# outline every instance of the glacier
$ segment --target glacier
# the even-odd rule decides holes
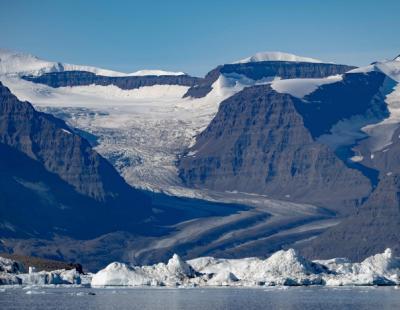
[[[93,135],[97,138],[96,150],[113,164],[128,183],[135,187],[153,191],[192,196],[196,194],[185,188],[178,176],[176,161],[195,141],[196,135],[205,129],[218,111],[219,103],[246,87],[256,82],[242,77],[221,75],[218,80],[213,83],[213,89],[206,97],[197,99],[183,98],[189,87],[176,85],[161,85],[147,86],[130,90],[123,90],[113,85],[104,86],[96,85],[53,88],[45,85],[32,83],[13,75],[0,75],[0,80],[21,100],[26,100],[32,103],[36,109],[52,114],[66,121],[71,128],[77,128]]]
[[[181,196],[204,198],[204,194],[198,190],[190,189],[183,185],[177,171],[176,162],[195,142],[196,136],[206,128],[218,111],[221,102],[249,86],[271,83],[278,89],[289,93],[304,95],[322,84],[335,82],[341,76],[330,79],[318,79],[287,81],[274,78],[253,80],[238,74],[221,74],[212,86],[212,91],[202,98],[182,98],[189,88],[185,86],[171,85],[161,85],[147,86],[131,90],[124,90],[112,85],[104,86],[96,85],[54,88],[22,79],[22,75],[40,75],[44,73],[74,70],[86,71],[105,76],[154,75],[180,75],[184,72],[168,72],[160,70],[143,70],[129,74],[92,67],[67,64],[42,60],[32,55],[4,50],[0,50],[0,80],[21,100],[26,100],[32,103],[36,109],[52,114],[64,120],[69,126],[91,134],[97,138],[95,149],[112,163],[128,183],[135,187],[147,190]],[[262,53],[257,57],[248,61],[272,60],[320,62],[316,60],[279,52]]]
[[[143,70],[129,74],[85,66],[73,65],[42,60],[34,56],[0,49],[0,80],[21,100],[30,101],[37,109],[63,119],[71,127],[93,135],[96,140],[95,149],[111,162],[129,184],[142,189],[180,196],[206,198],[204,191],[186,188],[179,177],[176,165],[177,160],[195,143],[197,135],[204,130],[216,114],[220,103],[246,87],[261,84],[270,84],[274,90],[302,99],[323,85],[339,82],[344,78],[340,75],[317,79],[281,79],[272,77],[264,80],[252,80],[238,74],[221,74],[212,86],[212,91],[202,98],[182,98],[189,87],[174,85],[156,85],[130,90],[123,90],[113,85],[105,86],[96,85],[54,88],[20,79],[23,74],[38,75],[47,72],[56,72],[70,70],[81,70],[107,76],[152,75],[166,74],[179,75],[183,72],[168,72],[160,70]],[[357,139],[368,137],[368,154],[359,154],[365,159],[375,152],[391,144],[392,135],[398,126],[400,118],[399,87],[392,88],[389,84],[386,100],[391,116],[381,122],[358,116],[348,120],[342,120],[333,126],[330,133],[320,137],[319,141],[336,149],[338,145],[351,144]],[[355,69],[345,74],[377,71],[386,74],[388,79],[398,82],[400,78],[400,61],[396,59],[389,61],[381,61],[365,67]],[[266,61],[322,62],[320,60],[279,52],[262,52],[235,63]]]
[[[129,184],[142,189],[174,195],[204,198],[206,194],[201,191],[187,188],[179,177],[176,162],[196,141],[196,136],[206,128],[218,111],[219,105],[222,101],[241,91],[245,87],[261,84],[269,84],[278,92],[287,93],[299,98],[306,96],[322,85],[338,82],[342,79],[341,75],[317,79],[293,79],[283,80],[272,77],[268,79],[253,80],[237,74],[221,74],[213,84],[211,92],[202,98],[183,98],[189,87],[174,85],[158,85],[141,87],[137,89],[124,90],[112,85],[105,86],[95,85],[55,88],[21,79],[24,74],[39,75],[46,72],[73,70],[83,70],[107,76],[124,76],[124,74],[92,67],[65,64],[42,60],[32,55],[0,50],[0,80],[21,100],[26,100],[32,103],[36,109],[52,114],[64,120],[71,127],[90,134],[96,138],[95,149],[103,156],[109,160]],[[279,52],[263,52],[238,62],[282,61],[322,62],[315,59]],[[143,70],[129,75],[166,74],[181,74],[154,70]],[[386,72],[398,72],[386,68]],[[400,62],[391,61],[396,64]]]

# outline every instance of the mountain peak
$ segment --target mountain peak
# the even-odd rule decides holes
[[[273,61],[282,61],[301,62],[322,63],[322,61],[317,59],[306,57],[299,56],[292,54],[277,51],[273,51],[271,52],[267,51],[265,52],[261,52],[257,53],[252,56],[245,58],[235,62],[233,63],[247,63],[252,62]]]

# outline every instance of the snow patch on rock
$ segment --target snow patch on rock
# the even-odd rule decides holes
[[[385,102],[387,103],[387,107],[389,111],[389,117],[378,123],[365,126],[361,130],[371,137],[369,139],[370,151],[373,152],[379,151],[392,144],[393,134],[397,129],[400,123],[400,84],[398,84],[386,95]]]
[[[300,99],[313,92],[319,87],[323,85],[330,84],[337,82],[342,81],[342,75],[336,75],[323,78],[301,78],[291,79],[277,80],[271,83],[271,87],[276,91],[280,93],[284,93],[289,94]]]

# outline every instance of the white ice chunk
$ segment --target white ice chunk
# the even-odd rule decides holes
[[[400,260],[394,257],[389,248],[383,253],[369,257],[360,263],[353,263],[344,258],[338,258],[327,260],[310,261],[301,256],[293,249],[278,251],[266,259],[253,258],[233,259],[221,259],[210,257],[204,257],[193,259],[187,262],[175,255],[169,260],[168,264],[161,263],[150,266],[138,266],[132,267],[124,264],[116,263],[111,264],[93,276],[92,285],[100,285],[104,286],[115,285],[138,286],[147,285],[168,286],[241,286],[278,285],[391,285],[399,284]]]

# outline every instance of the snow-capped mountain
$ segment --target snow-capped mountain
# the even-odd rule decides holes
[[[384,61],[362,68],[353,69],[343,74],[319,78],[299,78],[275,79],[269,82],[270,87],[252,87],[244,90],[221,103],[218,113],[206,130],[199,135],[196,145],[190,149],[188,155],[181,159],[180,174],[188,185],[200,187],[205,186],[213,189],[263,193],[275,196],[279,192],[282,198],[295,196],[297,191],[309,199],[315,195],[319,196],[322,189],[318,190],[306,182],[318,180],[322,181],[323,177],[305,177],[307,169],[299,167],[307,166],[309,170],[312,166],[305,163],[304,158],[314,158],[317,145],[313,146],[314,155],[308,154],[301,157],[301,163],[295,161],[291,163],[288,148],[295,147],[296,156],[301,153],[295,141],[302,141],[302,146],[312,143],[328,146],[355,175],[344,177],[348,181],[354,181],[364,189],[357,193],[357,186],[352,185],[352,193],[356,201],[364,195],[368,195],[365,176],[375,185],[376,179],[367,168],[372,166],[365,159],[375,157],[375,152],[383,151],[391,142],[400,122],[397,114],[399,61]],[[339,182],[340,176],[335,172],[329,176],[328,166],[335,167],[331,158],[331,164],[324,167],[320,172],[332,182]],[[339,195],[334,194],[334,184],[321,186],[330,191],[333,197],[341,197],[349,201],[350,197],[343,193]],[[303,125],[306,129],[305,137],[310,134],[312,139],[307,143],[300,139]],[[295,178],[298,173],[301,181],[290,190],[290,179]],[[294,119],[298,112],[301,118],[297,128]],[[280,110],[288,106],[288,102],[293,102],[294,109]],[[281,183],[274,184],[274,180],[281,177],[285,180]],[[290,143],[291,130],[296,138]],[[284,120],[287,116],[290,124],[286,126]],[[279,97],[282,92],[291,97]],[[330,195],[324,194],[320,198],[327,199]],[[337,186],[342,189],[348,188],[342,184]],[[356,161],[363,166],[351,165]],[[356,177],[358,169],[363,175]],[[321,165],[322,159],[313,162]],[[345,172],[344,168],[333,170]],[[273,120],[280,120],[276,125]],[[280,145],[280,138],[284,139]],[[278,163],[282,159],[282,166]],[[329,158],[325,153],[324,158]],[[306,192],[311,189],[311,193]]]
[[[26,53],[15,52],[5,49],[0,49],[0,74],[30,75],[37,76],[41,75],[45,73],[71,71],[84,71],[93,73],[97,75],[113,77],[134,76],[166,76],[170,75],[174,76],[186,74],[182,72],[173,72],[161,70],[141,70],[131,73],[124,73],[90,66],[86,66],[47,61]]]
[[[158,76],[153,71],[151,75],[121,75],[83,66],[77,67],[39,60],[31,55],[1,57],[0,81],[20,100],[28,100],[35,107],[65,121],[72,131],[88,139],[97,152],[108,159],[130,185],[146,190],[180,196],[204,198],[215,201],[244,204],[251,209],[228,209],[214,204],[203,209],[198,207],[206,202],[195,200],[186,201],[160,195],[162,203],[155,208],[154,220],[162,226],[167,222],[176,226],[171,233],[169,226],[156,240],[146,236],[133,236],[114,231],[106,240],[129,243],[129,249],[113,248],[115,257],[126,257],[129,250],[137,261],[151,262],[164,259],[173,251],[183,249],[192,257],[208,253],[242,257],[275,251],[277,246],[314,237],[340,222],[334,215],[351,216],[358,207],[376,205],[378,200],[385,204],[388,200],[380,194],[387,190],[397,194],[396,181],[384,181],[386,177],[397,178],[397,138],[399,127],[399,60],[378,62],[362,68],[322,62],[283,53],[261,54],[246,61],[218,66],[202,78],[179,74]],[[103,238],[82,243],[82,247],[92,249],[83,256],[93,260],[95,251],[103,246]],[[52,242],[44,242],[40,252],[46,253],[54,249]],[[218,220],[200,219],[200,213],[209,215],[218,212]],[[67,240],[63,253],[69,253],[75,242]],[[368,254],[380,249],[372,242]],[[386,246],[394,248],[395,235]],[[391,218],[396,222],[397,216],[393,208]],[[177,216],[173,221],[168,212]],[[30,243],[25,249],[35,247]],[[354,233],[354,245],[358,243]]]
[[[270,57],[272,58],[265,61],[255,61],[243,62],[221,65],[210,71],[206,76],[195,85],[191,87],[184,97],[199,98],[206,96],[211,91],[211,86],[221,75],[235,79],[242,78],[251,79],[253,84],[270,82],[277,79],[312,78],[322,78],[342,74],[356,67],[351,66],[319,62],[301,61],[286,61],[274,60],[279,58]]]
[[[264,62],[262,61],[279,61],[300,62],[321,63],[323,63],[323,61],[317,59],[306,57],[299,56],[292,54],[281,52],[259,52],[252,56],[233,62],[234,64],[237,63]]]

